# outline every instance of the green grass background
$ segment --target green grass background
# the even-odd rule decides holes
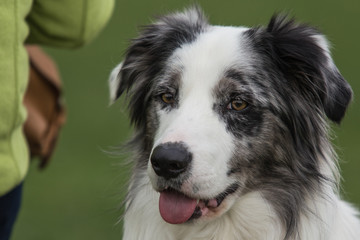
[[[81,49],[72,51],[66,50],[46,49],[57,61],[64,81],[66,98],[68,109],[68,121],[63,129],[56,153],[49,167],[43,171],[38,170],[36,160],[32,164],[24,185],[23,204],[18,220],[14,229],[13,240],[70,240],[121,239],[122,229],[121,222],[117,224],[121,211],[118,207],[124,193],[124,186],[129,173],[123,164],[124,156],[116,157],[103,152],[121,143],[131,136],[131,132],[124,105],[120,102],[108,108],[108,99],[107,78],[111,70],[121,59],[129,40],[137,35],[137,26],[149,23],[152,16],[180,9],[190,5],[194,1],[164,0],[139,1],[135,0],[118,0],[111,20],[108,25],[95,41]],[[326,34],[333,45],[333,57],[339,69],[352,86],[356,97],[340,127],[334,126],[334,131],[337,136],[334,140],[340,158],[343,177],[343,194],[346,199],[360,207],[360,191],[359,187],[360,177],[360,146],[359,142],[360,126],[360,103],[358,97],[360,90],[360,71],[359,60],[360,32],[358,27],[360,18],[360,0],[305,0],[301,1],[279,0],[275,1],[267,0],[224,0],[220,1],[208,0],[199,0],[198,2],[204,9],[212,24],[225,25],[241,25],[252,26],[266,23],[274,12],[287,11],[301,20],[317,26]]]

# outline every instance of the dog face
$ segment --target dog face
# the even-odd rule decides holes
[[[252,28],[210,26],[197,8],[163,17],[153,24],[146,27],[138,38],[133,41],[127,52],[125,60],[113,71],[110,81],[112,101],[127,91],[131,118],[135,126],[136,134],[133,142],[141,153],[137,160],[137,174],[142,177],[146,171],[154,190],[160,192],[159,205],[160,213],[165,221],[176,224],[198,220],[206,220],[218,217],[227,212],[238,198],[251,191],[260,191],[264,198],[272,205],[290,230],[304,196],[310,191],[316,191],[318,184],[330,173],[324,169],[334,169],[334,163],[322,162],[320,157],[329,153],[323,152],[328,143],[326,117],[335,122],[340,122],[351,98],[351,88],[342,77],[331,59],[326,40],[317,30],[282,17],[274,17],[266,27]]]

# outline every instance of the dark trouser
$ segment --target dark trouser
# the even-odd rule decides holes
[[[0,197],[0,240],[8,240],[10,237],[11,232],[18,213],[20,207],[22,191],[22,183],[5,195]]]

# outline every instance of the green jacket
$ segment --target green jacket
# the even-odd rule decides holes
[[[24,43],[33,43],[56,47],[73,48],[81,46],[93,39],[100,29],[104,27],[110,16],[114,5],[114,0],[0,0],[0,196],[5,194],[23,180],[27,172],[29,163],[29,154],[23,132],[23,124],[26,118],[26,111],[23,105],[23,96],[27,86],[29,69],[27,52],[24,47]]]

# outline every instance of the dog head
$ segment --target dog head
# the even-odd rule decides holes
[[[136,163],[139,170],[146,172],[155,191],[160,192],[159,206],[162,217],[169,223],[182,223],[194,220],[217,218],[227,212],[238,198],[250,191],[260,191],[266,200],[270,202],[290,230],[305,194],[310,191],[316,191],[316,186],[331,172],[332,164],[321,160],[329,148],[327,133],[327,118],[337,123],[342,119],[352,95],[351,88],[338,71],[330,55],[327,40],[319,31],[306,25],[297,23],[282,16],[274,16],[266,27],[253,28],[213,26],[208,23],[199,9],[194,8],[181,13],[171,14],[144,28],[139,37],[133,40],[122,63],[113,70],[110,80],[112,102],[125,92],[128,96],[130,115],[136,131],[134,141],[140,153]]]

